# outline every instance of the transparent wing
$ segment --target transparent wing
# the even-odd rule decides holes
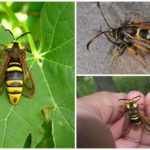
[[[7,55],[6,55],[0,67],[0,95],[3,91],[5,82],[5,76],[7,67],[10,60],[10,57]]]
[[[127,112],[126,114],[125,112],[125,121],[124,119],[123,129],[122,136],[124,136],[128,134],[130,130],[130,117]]]
[[[23,93],[24,95],[28,97],[32,97],[33,96],[35,92],[35,88],[33,80],[30,72],[25,59],[25,54],[23,54],[20,59],[21,62],[23,67],[24,78]]]
[[[141,118],[143,125],[146,130],[150,132],[150,120],[140,111],[139,110],[139,114]]]

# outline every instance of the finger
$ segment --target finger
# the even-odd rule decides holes
[[[142,127],[139,123],[139,125],[133,124],[131,121],[129,125],[130,130],[128,134],[124,136],[124,140],[125,139],[129,141],[135,142],[135,143],[139,142],[142,135]],[[137,104],[138,102],[138,106],[142,105],[144,102],[144,96],[141,92],[137,91],[132,91],[128,93],[127,96],[128,99],[132,99],[138,96],[138,95],[142,97],[138,100]]]
[[[115,141],[116,147],[119,148],[136,148],[137,147],[137,143],[130,141],[122,139],[119,139]]]
[[[124,121],[124,117],[121,117],[121,118],[117,120],[117,121],[112,124],[110,124],[108,125],[112,133],[114,140],[115,140],[121,137],[122,135],[122,125]]]
[[[144,104],[144,96],[141,92],[137,91],[132,91],[128,93],[127,96],[128,99],[131,99],[137,96],[141,96],[141,97],[137,103],[140,104],[138,105]]]
[[[83,113],[89,113],[87,114],[97,116],[105,123],[110,123],[116,120],[120,115],[120,111],[119,113],[117,109],[119,105],[118,100],[121,98],[125,98],[126,96],[126,94],[122,93],[118,93],[104,92],[101,92],[88,96],[83,97],[78,100],[78,104],[77,108],[78,108],[77,110]]]
[[[124,107],[124,103],[123,101],[119,101],[119,99],[123,99],[127,98],[126,96],[128,95],[124,93],[117,93],[116,95],[116,93],[111,97],[113,97],[112,102],[112,104],[111,104],[113,107],[111,112],[111,116],[108,122],[109,127],[112,133],[114,139],[115,139],[119,138],[122,134],[122,127],[124,120],[124,111],[125,113]]]
[[[150,92],[146,94],[148,95],[145,96],[145,105],[144,103],[145,107],[145,115],[150,118]]]
[[[124,98],[126,98],[126,94],[124,93],[111,93],[110,98],[108,101],[107,106],[106,104],[107,111],[105,111],[106,116],[107,116],[105,120],[106,120],[107,123],[114,123],[120,119],[121,119],[122,116],[124,112],[124,109],[119,106],[123,106],[124,103],[120,101],[119,100],[119,99]],[[108,114],[109,111],[109,116]]]
[[[96,117],[90,117],[85,115],[87,114],[82,114],[82,115],[78,113],[77,124],[77,147],[80,148],[115,148],[115,144],[111,133],[107,126]]]
[[[148,120],[150,117],[150,91],[145,97],[145,105],[144,103],[145,109],[145,115],[147,118]],[[150,137],[150,132],[149,132],[146,130],[144,130],[143,133],[141,140],[141,143],[144,145],[150,145],[150,139],[149,141]],[[149,126],[150,128],[150,125]]]

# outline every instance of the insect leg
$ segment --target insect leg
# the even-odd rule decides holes
[[[130,46],[132,47],[127,47],[127,49],[140,61],[149,71],[150,69],[146,63],[143,58],[136,50],[137,46],[136,48],[135,45]]]
[[[135,43],[136,44],[132,44],[143,52],[149,52],[149,49],[139,44]]]
[[[125,48],[124,44],[123,44],[119,46],[115,51],[109,63],[110,67],[112,64],[112,63],[116,57],[121,55],[125,49],[126,47]]]

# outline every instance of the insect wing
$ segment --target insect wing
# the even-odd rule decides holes
[[[139,110],[139,114],[141,118],[143,124],[146,130],[150,132],[150,120],[140,111]]]
[[[150,32],[149,34],[150,26],[150,22],[144,22],[134,23],[134,22],[129,25],[130,26],[132,30],[132,26],[133,28],[137,28],[137,33],[135,37],[133,37],[137,40],[142,41],[148,43],[150,43]]]
[[[124,136],[128,134],[130,130],[130,117],[128,113],[126,113],[125,116],[125,118],[123,126],[123,131],[122,135]]]
[[[26,62],[25,57],[21,56],[21,58],[20,58],[22,63],[24,75],[24,79],[23,83],[24,81],[23,90],[23,94],[28,97],[32,97],[33,96],[35,92],[35,88],[33,80],[30,72]]]
[[[140,100],[142,96],[140,95],[137,96],[132,98],[131,100],[135,103],[136,103]]]
[[[133,23],[134,25],[141,29],[150,29],[150,22],[141,22],[137,23]]]
[[[6,55],[0,67],[0,94],[3,92],[5,80],[5,76],[7,67],[10,60],[10,57],[7,55]]]

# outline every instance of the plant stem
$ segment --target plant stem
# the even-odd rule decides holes
[[[36,48],[31,34],[27,36],[28,38],[29,43],[31,48],[32,53],[34,53],[36,50]],[[23,26],[22,26],[25,32],[28,32],[30,30],[28,28],[24,23]]]
[[[14,14],[12,10],[6,5],[6,1],[5,4],[3,1],[1,4],[5,11],[12,21],[12,22],[15,26],[16,24],[20,26],[19,27],[21,26],[20,23],[17,18]]]
[[[25,23],[21,23],[15,15],[13,11],[5,4],[7,3],[1,3],[1,4],[5,10],[7,14],[10,18],[11,19],[14,26],[18,25],[23,31],[24,32],[28,32],[29,30],[27,26],[26,27]],[[36,50],[36,49],[33,39],[31,35],[26,36],[28,37],[29,44],[32,52],[33,54]]]

